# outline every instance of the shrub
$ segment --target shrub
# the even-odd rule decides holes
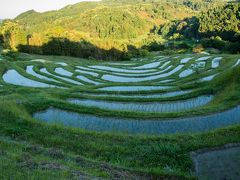
[[[199,44],[193,48],[192,51],[195,53],[200,53],[204,51],[204,48],[202,44]]]
[[[150,45],[146,48],[150,51],[163,51],[165,49],[164,45],[161,44],[156,42],[154,42],[150,43]]]
[[[203,39],[201,42],[202,44],[205,48],[209,47],[219,49],[219,50],[223,50],[225,48],[226,42],[221,39],[221,38],[217,36],[218,37],[212,37],[209,39]]]
[[[178,48],[183,49],[189,49],[191,47],[186,43],[180,43],[178,46]]]
[[[226,44],[226,45],[224,50],[227,51],[228,51],[234,54],[239,53],[240,53],[240,42],[233,43],[229,42]]]
[[[96,60],[94,57],[90,56],[89,55],[88,60]]]
[[[172,40],[178,40],[184,37],[182,36],[184,35],[182,35],[178,33],[174,33],[172,36],[171,35],[169,39]]]
[[[143,57],[148,55],[149,53],[149,51],[145,49],[139,49],[139,52],[138,53],[140,57]]]
[[[165,50],[161,53],[164,55],[171,55],[176,53],[176,51],[174,50],[169,49]]]
[[[42,49],[41,47],[37,46],[24,45],[20,45],[16,48],[21,52],[33,54],[43,54]]]
[[[12,60],[17,60],[19,56],[19,53],[15,51],[7,51],[7,52],[3,54],[5,56],[11,59]]]

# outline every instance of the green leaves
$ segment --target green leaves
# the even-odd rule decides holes
[[[14,21],[4,21],[1,28],[1,33],[3,37],[4,44],[3,44],[5,48],[10,48],[8,49],[16,50],[18,45],[21,44],[26,44],[26,37],[25,33],[18,23]]]

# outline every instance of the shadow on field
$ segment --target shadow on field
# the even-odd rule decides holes
[[[136,47],[132,46],[127,46],[127,50],[125,51],[121,51],[115,48],[112,48],[108,50],[100,48],[93,44],[83,39],[77,42],[69,40],[70,39],[64,38],[60,38],[52,37],[51,40],[41,46],[37,46],[29,45],[24,45],[22,44],[18,46],[18,50],[22,52],[33,54],[52,55],[70,56],[84,58],[95,59],[106,60],[104,59],[119,60],[126,60],[130,59],[132,53],[133,54],[138,54],[138,50],[139,51]]]

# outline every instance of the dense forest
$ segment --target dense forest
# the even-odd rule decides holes
[[[183,41],[190,40],[193,42],[201,42],[196,46],[210,47],[235,53],[239,52],[240,12],[240,5],[236,2],[229,2],[225,0],[158,0],[154,1],[146,0],[104,0],[100,2],[84,2],[68,6],[58,11],[53,11],[42,13],[38,13],[33,10],[23,13],[13,20],[5,20],[1,23],[0,32],[1,33],[0,40],[5,48],[31,53],[46,54],[67,55],[88,58],[90,57],[98,59],[126,59],[134,55],[144,55],[153,50],[163,50],[167,48],[172,49],[171,44],[175,48],[189,48],[189,45],[185,43],[176,43],[176,41]]]
[[[202,12],[196,16],[177,21],[174,21],[160,26],[158,33],[168,39],[179,39],[177,40],[186,39],[196,39],[201,40],[201,44],[205,47],[211,47],[216,48],[220,50],[225,50],[230,51],[234,53],[240,52],[240,5],[237,3],[233,3],[222,6],[215,7]]]

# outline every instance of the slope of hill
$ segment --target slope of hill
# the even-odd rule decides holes
[[[102,59],[108,58],[121,59],[129,55],[122,55],[126,52],[130,52],[130,54],[147,54],[146,50],[157,49],[161,49],[160,45],[169,39],[163,35],[172,33],[173,39],[184,38],[195,38],[199,33],[199,18],[206,12],[204,23],[211,26],[211,9],[208,13],[209,8],[217,9],[225,6],[226,0],[158,0],[154,1],[146,0],[104,0],[100,2],[82,2],[74,5],[70,5],[57,11],[51,11],[43,13],[39,13],[31,10],[20,15],[13,21],[3,23],[2,30],[2,39],[5,39],[5,47],[20,50],[24,52],[46,54],[67,55],[82,57],[86,58],[91,56],[95,58]],[[143,52],[135,51],[144,47],[145,48]],[[182,32],[177,32],[184,30],[184,36],[180,36]],[[227,6],[226,11],[233,12]],[[159,37],[159,29],[163,31]],[[30,47],[24,47],[18,45],[27,45]]]
[[[197,36],[206,37],[208,38],[214,36],[221,36],[223,39],[230,40],[233,35],[240,30],[240,14],[239,16],[240,8],[240,4],[234,3],[230,4],[228,4],[223,6],[219,6],[214,8],[210,8],[209,10],[201,12],[197,17],[193,17],[189,19],[186,18],[186,19],[169,23],[170,24],[166,24],[161,27],[160,32],[163,35],[173,35],[174,33],[178,33],[184,36],[187,36],[196,38]]]
[[[54,11],[43,13],[39,13],[32,11],[27,12],[17,17],[16,20],[28,33],[40,33],[43,31],[51,31],[57,27],[61,28],[64,31],[74,31],[83,33],[92,37],[121,39],[128,38],[136,38],[137,36],[146,34],[154,26],[152,25],[176,18],[172,15],[176,12],[178,13],[178,18],[189,16],[193,12],[187,13],[187,8],[183,6],[175,8],[167,4],[162,5],[162,3],[138,3],[134,4],[128,3],[124,4],[111,2],[87,2],[81,3],[72,6],[68,6],[58,11]]]
[[[119,40],[126,39],[132,39],[147,35],[155,26],[174,20],[190,17],[195,14],[200,10],[205,8],[210,4],[216,4],[215,1],[195,0],[196,1],[180,0],[175,1],[171,0],[158,1],[140,0],[123,1],[117,0],[106,0],[101,2],[84,2],[68,6],[58,11],[52,11],[44,13],[38,13],[32,10],[18,16],[15,20],[30,34],[37,33],[44,37],[49,36],[63,36],[73,40],[77,40],[82,37],[86,39],[92,38],[109,39],[115,39]]]

